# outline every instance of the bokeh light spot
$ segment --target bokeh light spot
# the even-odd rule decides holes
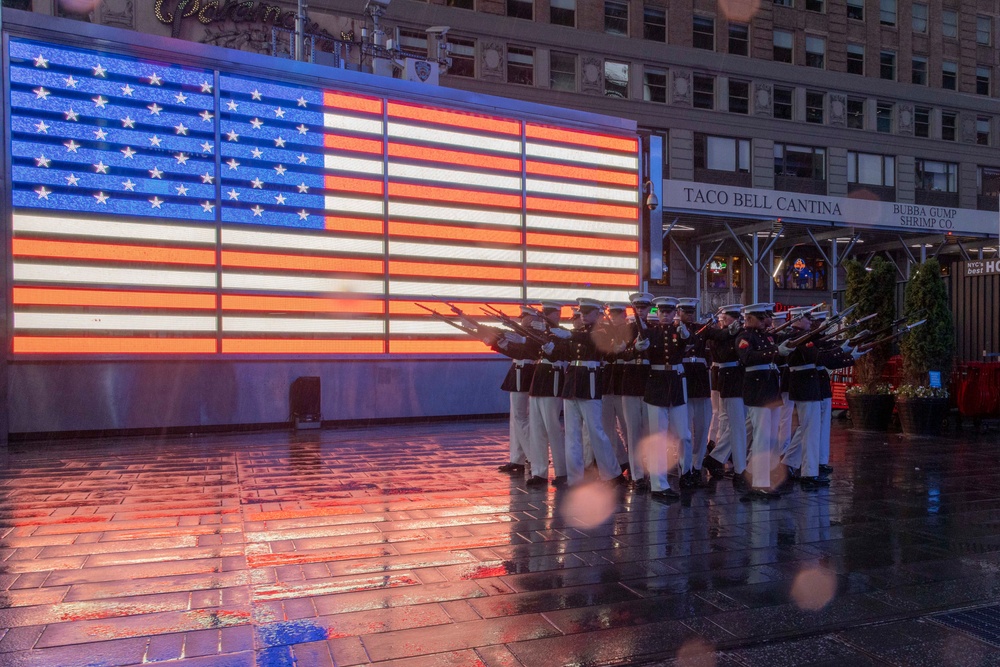
[[[836,580],[833,573],[819,568],[810,568],[802,571],[795,577],[791,592],[791,598],[798,607],[805,610],[818,611],[827,605],[834,597],[836,590]]]
[[[598,482],[584,485],[570,490],[562,507],[563,518],[569,526],[579,528],[592,528],[601,524],[611,516],[616,506],[616,499],[614,490],[606,484]]]

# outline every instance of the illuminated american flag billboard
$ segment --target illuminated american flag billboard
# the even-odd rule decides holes
[[[640,149],[636,136],[473,110],[246,76],[14,38],[9,41],[12,204],[13,353],[22,355],[45,354],[473,354],[489,349],[431,317],[415,303],[440,309],[447,299],[476,315],[486,302],[516,314],[515,301],[586,296],[617,301],[638,287]]]

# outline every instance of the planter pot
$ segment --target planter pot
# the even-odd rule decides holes
[[[864,430],[881,431],[887,431],[893,415],[893,411],[897,398],[891,394],[857,394],[847,396],[851,420],[855,428]]]
[[[942,423],[949,412],[948,399],[944,398],[898,398],[896,403],[900,420],[900,424],[904,435],[913,436],[931,436],[940,435]]]

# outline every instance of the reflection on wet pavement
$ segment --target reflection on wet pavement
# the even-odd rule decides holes
[[[996,473],[996,433],[913,441],[834,428],[833,485],[818,491],[793,490],[779,500],[742,502],[728,481],[686,493],[679,502],[664,503],[630,490],[596,486],[582,491],[526,487],[524,478],[495,472],[507,452],[505,422],[477,422],[308,432],[19,443],[11,445],[0,473],[0,665],[260,665],[508,666],[639,664],[683,666],[912,665],[1000,665],[1000,648],[934,616],[942,612],[995,605],[1000,591],[1000,480]]]

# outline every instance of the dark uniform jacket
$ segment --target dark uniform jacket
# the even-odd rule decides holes
[[[684,355],[683,363],[685,374],[688,399],[699,398],[711,398],[711,384],[707,360],[706,339],[705,335],[708,329],[697,335],[693,332],[689,341],[690,345]]]
[[[644,396],[644,402],[659,407],[675,407],[685,404],[682,360],[684,351],[687,345],[687,339],[682,339],[677,327],[672,324],[662,324],[655,327],[650,327],[648,333],[649,346],[645,353],[650,364],[649,373]],[[676,371],[680,368],[681,372]]]
[[[562,359],[568,362],[562,395],[564,399],[592,400],[602,398],[603,381],[601,363],[610,345],[611,334],[602,324],[592,326],[587,325],[573,330],[570,339],[557,339],[554,352]]]
[[[537,359],[540,355],[540,344],[532,339],[527,339],[522,343],[508,342],[502,348],[498,343],[491,346],[494,350],[514,360],[503,381],[501,390],[511,392],[528,392],[531,386]]]
[[[550,397],[561,398],[564,384],[564,372],[560,363],[559,350],[554,350],[552,354],[545,354],[539,346],[538,357],[529,391],[529,396],[536,397]]]
[[[744,368],[743,399],[746,407],[779,407],[782,403],[780,395],[779,374],[774,364],[777,348],[769,334],[759,329],[744,329],[737,337],[736,346],[740,361]]]
[[[627,349],[618,358],[623,361],[621,373],[621,383],[617,394],[625,396],[641,397],[645,395],[646,386],[649,374],[649,362],[645,353],[636,351],[634,345],[638,337],[640,329],[636,322],[630,320],[628,324],[627,337],[629,343]]]
[[[713,384],[713,389],[719,390],[721,398],[743,398],[743,369],[740,365],[736,347],[736,335],[732,334],[727,327],[707,329],[704,333],[706,339],[712,343],[712,356],[713,364],[720,364],[724,366],[714,369],[717,373],[717,378]]]
[[[635,337],[629,338],[631,329],[628,322],[616,325],[608,321],[603,324],[609,335],[611,348],[605,351],[605,364],[603,374],[603,395],[616,395],[620,394],[623,379],[624,363],[617,363],[622,358],[623,352],[616,352],[623,344],[627,345]]]

